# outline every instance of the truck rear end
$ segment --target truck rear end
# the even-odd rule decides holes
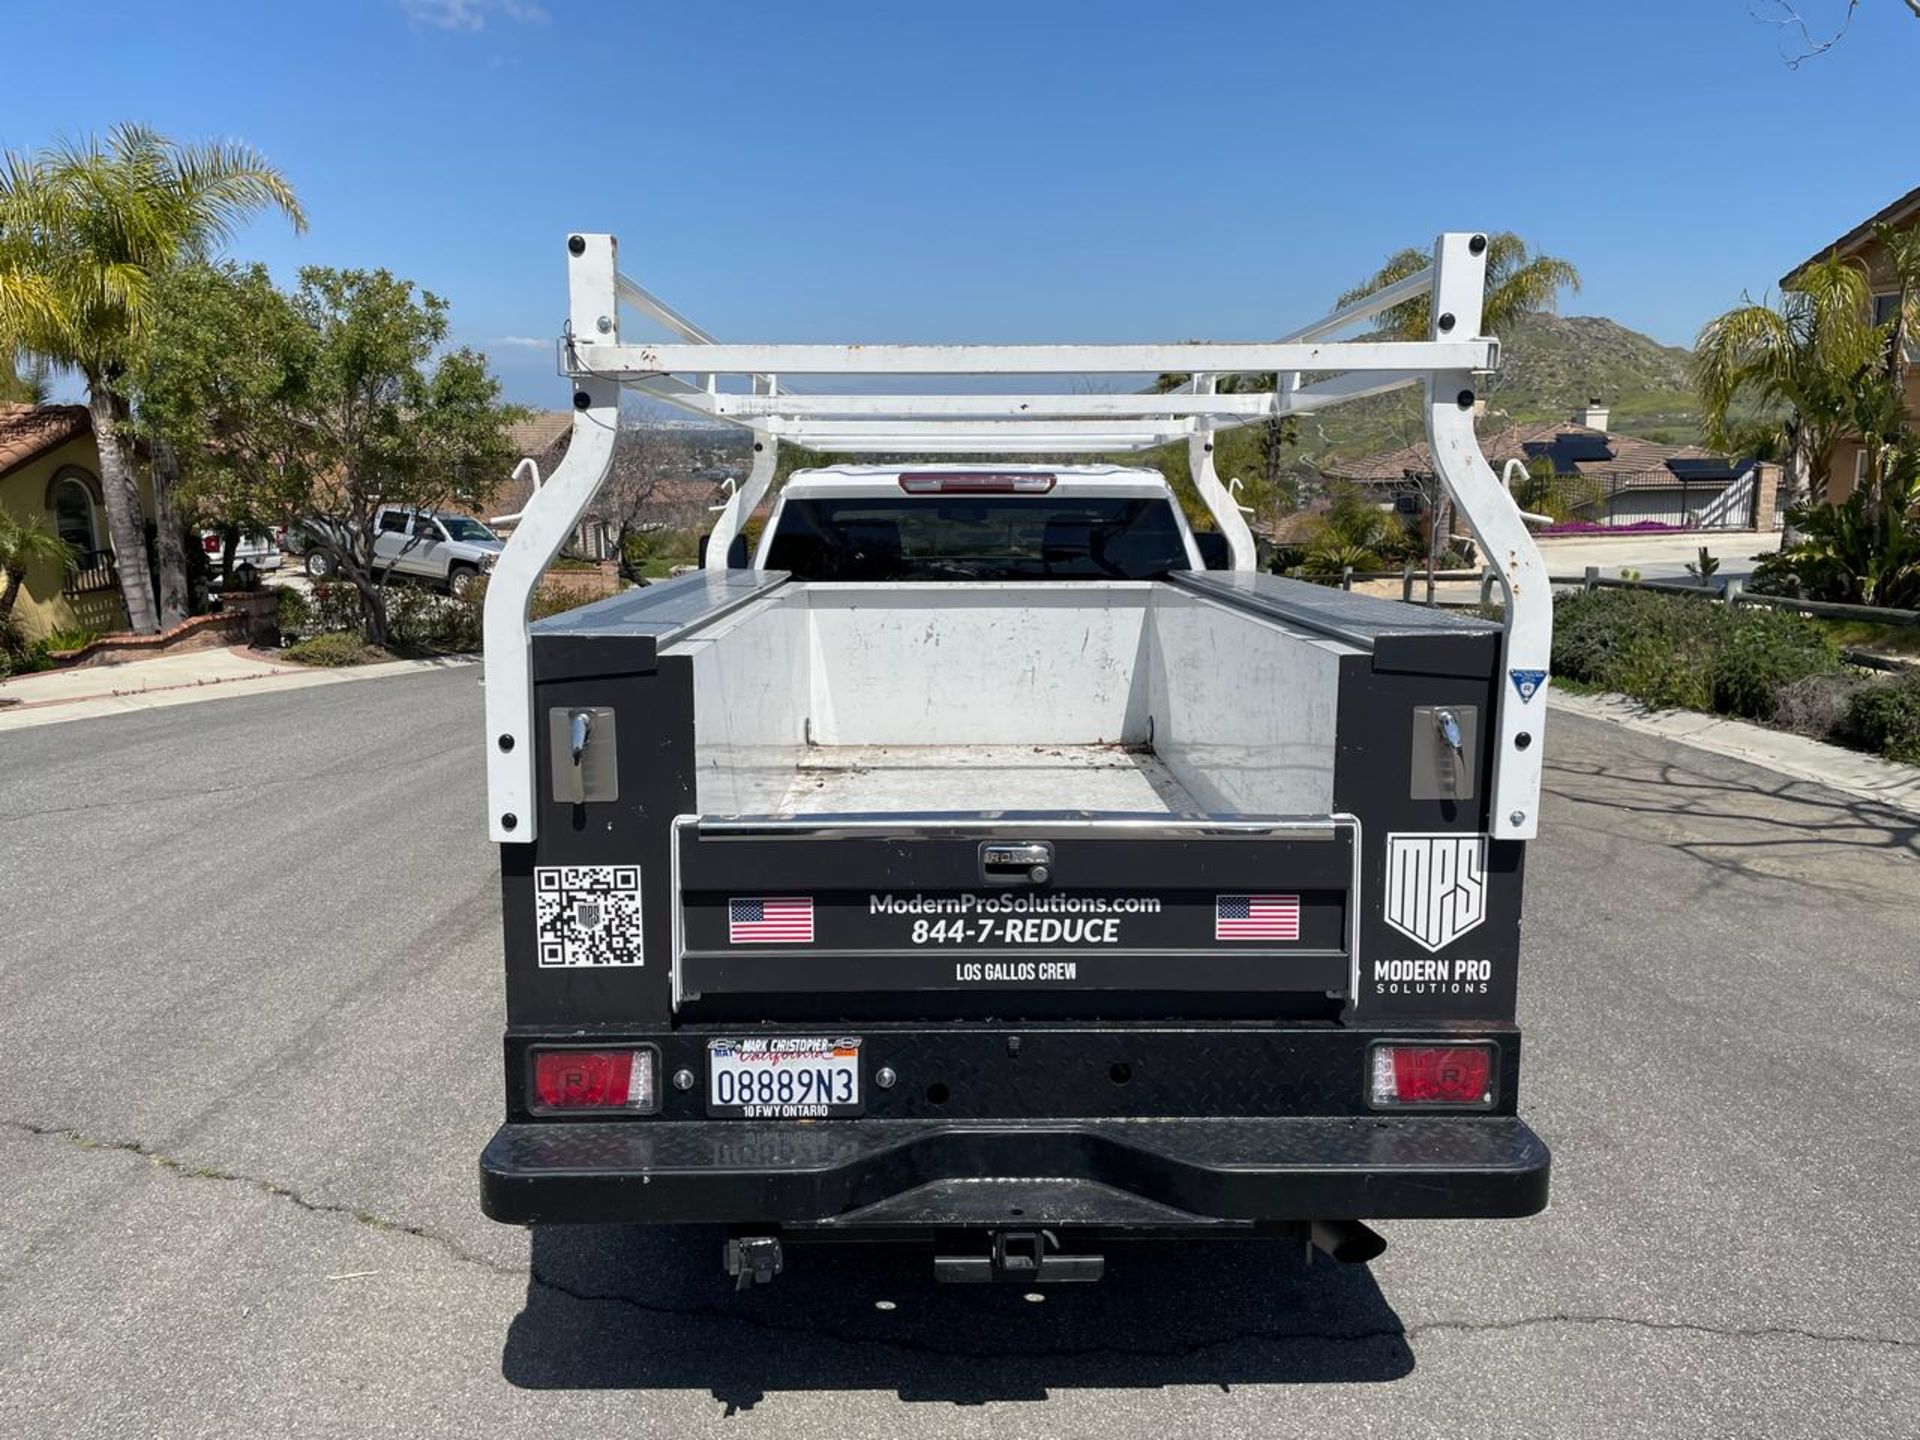
[[[534,626],[526,652],[526,700],[489,711],[499,755],[526,743],[527,788],[495,787],[507,945],[506,1119],[480,1162],[486,1213],[510,1223],[714,1223],[729,1226],[728,1265],[744,1283],[776,1274],[785,1242],[903,1237],[930,1241],[941,1279],[1093,1279],[1114,1236],[1294,1234],[1348,1260],[1378,1252],[1369,1219],[1528,1215],[1547,1201],[1548,1151],[1517,1114],[1521,1043],[1514,1019],[1524,845],[1498,752],[1536,744],[1539,682],[1516,676],[1504,627],[1241,570],[1202,571],[1185,528],[1150,578],[1100,578],[1115,549],[1058,518],[1035,522],[1041,574],[899,569],[900,526],[880,507],[854,518],[869,579],[781,557],[779,514],[756,568],[717,568],[609,599]]]

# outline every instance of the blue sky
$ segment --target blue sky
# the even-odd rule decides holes
[[[1262,337],[1310,317],[1393,249],[1447,228],[1511,228],[1579,265],[1588,283],[1564,310],[1608,315],[1668,342],[1687,343],[1702,322],[1920,181],[1908,121],[1920,26],[1899,0],[1869,0],[1835,49],[1792,70],[1746,0],[1509,0],[1202,4],[936,3],[646,4],[607,0],[338,0],[327,3],[71,0],[6,7],[0,30],[13,57],[66,55],[61,64],[9,65],[0,93],[0,143],[15,150],[137,118],[181,138],[240,137],[264,150],[295,182],[313,221],[305,237],[262,221],[233,247],[289,280],[300,263],[389,267],[449,297],[458,339],[488,349],[515,400],[561,404],[548,342],[564,314],[562,239],[571,228],[615,231],[624,268],[726,339],[1080,340]],[[1815,29],[1837,26],[1846,0],[1797,0]]]

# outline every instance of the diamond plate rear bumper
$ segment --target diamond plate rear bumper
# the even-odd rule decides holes
[[[1050,1121],[722,1121],[522,1122],[501,1126],[481,1156],[482,1202],[488,1216],[507,1223],[827,1223],[835,1226],[1000,1223],[1025,1191],[1041,1206],[1068,1205],[1072,1213],[1047,1214],[1023,1205],[1026,1222],[1149,1228],[1223,1221],[1525,1216],[1547,1203],[1550,1163],[1548,1148],[1522,1121],[1510,1116],[1451,1115]]]

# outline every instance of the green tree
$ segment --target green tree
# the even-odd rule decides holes
[[[1579,291],[1582,280],[1572,262],[1537,251],[1515,232],[1489,232],[1480,332],[1497,336],[1522,315],[1554,311],[1562,291]],[[1375,319],[1374,333],[1378,338],[1424,340],[1431,334],[1431,294],[1421,294],[1382,311]],[[1344,307],[1417,273],[1432,263],[1432,251],[1409,247],[1394,253],[1367,279],[1338,297],[1337,306]],[[1448,500],[1437,474],[1428,480],[1423,502],[1430,520],[1427,568],[1430,577],[1445,549],[1452,527]],[[1499,381],[1497,372],[1480,386],[1484,397],[1496,393]],[[1415,429],[1408,414],[1406,429]]]
[[[313,461],[311,435],[304,418],[315,337],[290,300],[273,283],[264,266],[197,262],[172,268],[156,284],[151,327],[123,387],[133,401],[134,424],[154,454],[179,456],[181,507],[224,539],[220,564],[223,585],[229,578],[237,538],[283,523],[281,493],[302,485]]]
[[[84,382],[99,452],[109,526],[130,624],[141,632],[185,615],[186,597],[182,536],[164,474],[153,477],[162,594],[158,602],[148,572],[136,472],[126,429],[126,405],[117,388],[136,356],[151,321],[156,280],[180,261],[205,256],[261,209],[278,209],[300,230],[305,217],[286,179],[255,151],[235,143],[179,144],[142,125],[121,125],[100,139],[60,144],[28,156],[9,151],[0,165],[0,347],[78,374]]]
[[[278,292],[263,269],[203,266],[177,276],[169,287],[136,388],[141,421],[188,459],[189,485],[245,524],[254,518],[301,526],[341,579],[357,588],[366,641],[383,646],[389,637],[386,597],[373,553],[375,515],[385,505],[422,509],[477,506],[507,473],[513,459],[506,429],[524,412],[504,404],[483,356],[469,349],[442,350],[448,329],[446,301],[384,271],[304,268],[294,294]]]
[[[1834,256],[1808,266],[1774,305],[1748,301],[1707,323],[1695,346],[1694,375],[1711,444],[1725,448],[1733,438],[1730,422],[1736,404],[1744,398],[1785,413],[1781,428],[1788,461],[1789,501],[1798,509],[1827,489],[1835,443],[1853,429],[1863,388],[1869,386],[1883,370],[1887,333],[1871,325],[1866,274],[1857,263]]]

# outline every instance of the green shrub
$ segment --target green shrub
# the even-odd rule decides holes
[[[276,623],[282,634],[303,635],[315,626],[315,606],[305,593],[290,586],[281,586],[276,588]]]
[[[1380,554],[1363,546],[1329,538],[1313,545],[1307,550],[1301,569],[1304,574],[1318,576],[1340,575],[1347,568],[1364,575],[1383,569],[1385,563]]]
[[[28,640],[20,616],[11,613],[0,616],[0,679],[16,674],[44,667],[46,650],[43,642]]]
[[[1712,608],[1704,602],[1643,591],[1599,590],[1557,599],[1552,665],[1555,675],[1618,689],[1617,673],[1628,664],[1627,649],[1632,644],[1631,669],[1645,669],[1650,651],[1679,651],[1697,635],[1700,624],[1711,620]]]
[[[1708,709],[1710,694],[1701,657],[1657,634],[1625,635],[1602,683],[1654,709]]]
[[[482,649],[484,640],[484,616],[487,579],[483,576],[460,597],[444,596],[416,587],[393,587],[388,590],[389,640],[397,650],[474,653]],[[528,618],[535,621],[559,614],[590,602],[592,598],[563,586],[542,584],[534,590]]]
[[[1811,676],[1837,674],[1841,669],[1838,646],[1820,624],[1795,614],[1752,607],[1731,609],[1699,598],[1646,591],[1611,590],[1567,596],[1556,604],[1553,668],[1557,676],[1621,692],[1655,708],[1693,708],[1764,720],[1773,718],[1778,695],[1786,687]]]
[[[1896,680],[1870,684],[1860,689],[1852,698],[1848,711],[1848,725],[1860,743],[1892,760],[1920,765],[1920,675],[1909,673]]]
[[[420,587],[390,587],[387,592],[388,639],[398,649],[436,651],[472,651],[481,648],[484,585],[476,584],[465,597],[444,596]]]
[[[358,633],[363,619],[360,595],[357,587],[349,582],[318,582],[313,586],[311,604],[312,628],[321,632],[350,631]]]
[[[1363,572],[1385,569],[1405,559],[1420,559],[1425,552],[1419,537],[1392,509],[1382,508],[1376,499],[1348,486],[1337,490],[1329,507],[1318,516],[1304,538],[1306,550],[1302,573],[1319,575],[1338,574],[1344,566]]]
[[[542,584],[536,588],[530,604],[529,619],[535,622],[594,602],[598,597],[583,594],[563,586]],[[469,592],[468,600],[476,617],[476,626],[484,608],[485,581]],[[478,629],[474,648],[479,648]]]
[[[388,658],[384,652],[367,645],[357,631],[327,631],[292,645],[280,652],[285,659],[303,664],[321,667],[335,667],[355,665]]]
[[[1824,627],[1800,614],[1754,607],[1729,610],[1716,606],[1716,642],[1707,675],[1712,710],[1762,721],[1773,718],[1777,697],[1783,688],[1812,676],[1833,674],[1841,668],[1839,648]]]
[[[69,652],[83,649],[101,637],[102,631],[87,626],[78,626],[68,629],[58,629],[45,636],[43,642],[45,649],[50,652]]]
[[[1900,608],[1920,607],[1920,446],[1909,440],[1888,451],[1880,483],[1857,487],[1842,504],[1805,505],[1790,512],[1789,521],[1799,540],[1764,558],[1754,576],[1757,587],[1812,599]]]

